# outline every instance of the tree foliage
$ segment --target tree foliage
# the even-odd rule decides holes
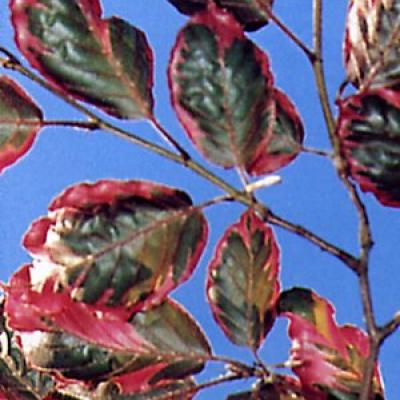
[[[185,132],[205,162],[199,162],[158,122],[154,110],[153,82],[154,54],[144,32],[120,17],[103,18],[101,0],[10,0],[9,7],[16,45],[30,67],[5,48],[0,48],[2,68],[25,76],[65,100],[88,119],[81,121],[57,121],[57,125],[109,132],[125,138],[187,168],[223,191],[223,195],[195,205],[184,190],[145,180],[104,179],[93,183],[76,183],[52,199],[47,214],[33,221],[23,238],[23,245],[32,261],[16,270],[2,288],[1,319],[0,399],[121,399],[190,399],[210,387],[231,381],[252,379],[246,390],[228,395],[227,399],[335,400],[385,399],[378,357],[380,346],[400,325],[398,317],[381,326],[373,312],[368,271],[373,239],[361,191],[371,192],[383,206],[400,208],[400,109],[398,73],[400,65],[398,54],[400,3],[395,0],[349,0],[344,47],[344,61],[348,79],[337,98],[337,119],[330,110],[321,58],[322,0],[314,0],[314,48],[309,48],[273,14],[274,1],[167,0],[189,18],[179,31],[170,57],[168,76],[171,103]],[[256,197],[256,190],[280,180],[271,174],[291,163],[304,150],[305,127],[292,99],[277,87],[267,52],[251,40],[248,32],[265,28],[275,22],[303,52],[313,67],[333,154],[314,149],[317,154],[330,157],[358,212],[360,227],[360,255],[353,255],[306,229],[278,216]],[[336,323],[334,305],[310,288],[284,288],[281,279],[281,251],[272,224],[299,235],[344,263],[359,279],[366,328]],[[191,277],[206,246],[209,227],[204,210],[219,203],[235,201],[247,209],[226,230],[215,247],[205,278],[207,302],[218,327],[234,345],[245,347],[254,355],[254,365],[220,355],[224,349],[213,349],[197,320],[169,294]],[[40,107],[10,74],[0,75],[0,171],[9,168],[28,151],[43,127],[52,125]],[[278,319],[286,319],[292,347],[281,366],[270,365],[257,353]],[[120,120],[147,119],[167,142],[165,146],[137,136],[115,124]],[[196,376],[212,362],[224,363],[227,373],[207,382]],[[242,187],[233,186],[211,170],[207,163],[237,171]]]

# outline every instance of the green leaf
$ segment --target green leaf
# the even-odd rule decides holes
[[[233,14],[239,22],[243,25],[246,30],[250,31],[257,30],[268,23],[268,13],[267,11],[268,7],[272,8],[273,0],[216,0],[216,4],[222,8],[225,8]],[[181,12],[185,14],[191,15],[197,12],[205,10],[207,5],[207,0],[167,0],[172,4]]]
[[[259,145],[255,156],[248,168],[249,173],[253,175],[260,175],[273,172],[291,162],[301,151],[304,137],[304,129],[302,121],[294,105],[286,94],[278,89],[274,88],[273,97],[274,95],[274,116],[272,126],[268,135],[263,143]]]
[[[6,76],[0,76],[0,173],[7,167],[11,165],[21,158],[30,148],[34,141],[36,136],[42,125],[43,119],[42,112],[40,109],[23,89],[13,80]]]
[[[363,191],[372,192],[383,205],[400,208],[400,92],[396,90],[382,89],[351,96],[340,103],[340,112],[338,124],[338,130],[341,140],[342,152],[346,159],[349,166],[349,173],[359,184]]]
[[[272,78],[269,68],[267,56],[245,37],[241,28],[230,15],[218,9],[207,14],[199,14],[193,17],[179,34],[173,51],[169,69],[169,74],[173,104],[179,118],[187,133],[201,153],[211,161],[226,168],[237,167],[244,169],[251,162],[255,149],[267,133],[273,104],[272,95]]]
[[[11,0],[10,6],[17,45],[32,66],[40,71],[56,88],[69,95],[99,107],[107,113],[119,118],[150,118],[152,114],[153,100],[151,91],[152,87],[152,53],[143,32],[124,21],[115,17],[105,20],[101,18],[101,8],[99,0]]]
[[[239,221],[228,228],[218,244],[209,267],[207,283],[207,295],[214,317],[229,339],[236,344],[249,347],[254,350],[258,348],[274,323],[276,312],[276,302],[279,295],[279,250],[272,231],[253,211],[250,210],[243,214]]]
[[[400,49],[398,45],[400,38],[400,3],[396,1],[377,0],[373,1],[353,0],[350,4],[348,12],[344,49],[344,56],[347,72],[350,79],[356,87],[366,84],[371,88],[394,86],[400,83]]]
[[[31,275],[38,275],[37,282],[39,286],[50,276],[54,277],[62,288],[70,292],[74,299],[102,307],[124,307],[132,312],[162,301],[169,292],[189,278],[205,246],[207,234],[207,224],[202,212],[193,207],[190,198],[183,192],[150,182],[106,180],[91,184],[79,184],[68,189],[54,200],[50,206],[50,216],[34,222],[24,238],[24,245],[34,257],[34,266]]]
[[[149,311],[136,313],[129,323],[137,333],[146,342],[146,346],[139,351],[130,348],[115,350],[111,342],[109,349],[104,342],[102,347],[96,343],[96,337],[92,337],[93,343],[65,332],[57,331],[57,321],[49,319],[49,324],[56,332],[17,332],[24,353],[31,365],[43,371],[56,372],[65,378],[97,384],[101,382],[113,382],[120,388],[121,393],[138,393],[171,382],[179,381],[199,372],[203,369],[205,361],[209,358],[211,351],[209,344],[204,334],[192,317],[178,303],[168,300]],[[112,335],[118,337],[117,324]]]

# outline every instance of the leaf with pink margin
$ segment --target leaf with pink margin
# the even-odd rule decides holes
[[[12,165],[28,152],[33,144],[37,134],[42,127],[43,117],[41,109],[35,103],[29,95],[13,80],[3,74],[0,78],[0,173],[6,168]]]
[[[261,175],[273,172],[289,164],[301,151],[304,138],[304,127],[300,116],[296,108],[290,99],[285,93],[278,89],[274,88],[273,92],[274,102],[274,115],[271,129],[263,142],[259,144],[252,162],[248,165],[247,170],[250,175]]]
[[[342,153],[348,164],[348,172],[364,192],[372,192],[382,205],[400,208],[400,91],[382,88],[350,96],[339,103],[338,133],[340,140]]]
[[[279,278],[279,250],[272,229],[263,222],[253,210],[248,210],[241,217],[239,221],[228,228],[219,242],[209,266],[206,286],[207,296],[214,318],[227,336],[233,343],[251,348],[255,350],[259,347],[275,321],[276,311],[276,302],[279,296],[280,285]]]
[[[225,8],[232,13],[241,24],[243,24],[244,28],[249,31],[257,30],[268,23],[268,16],[267,7],[273,8],[272,7],[274,0],[243,0],[234,2],[227,0],[216,0],[216,2],[221,8]],[[185,14],[191,15],[205,9],[207,5],[207,0],[167,0],[172,4],[181,12]]]
[[[5,311],[8,325],[12,330],[20,332],[33,332],[37,331],[50,332],[61,330],[69,333],[83,340],[117,351],[129,350],[139,352],[144,352],[153,347],[128,323],[126,313],[105,314],[98,311],[95,307],[72,300],[68,293],[59,291],[58,285],[53,278],[48,278],[39,291],[33,288],[31,277],[32,265],[26,265],[12,275],[9,284],[5,289],[6,294]]]
[[[34,259],[32,272],[34,285],[39,286],[51,275],[58,285],[73,298],[92,305],[106,313],[114,308],[123,309],[129,314],[150,307],[163,301],[170,291],[189,279],[200,257],[206,243],[208,228],[203,213],[194,206],[186,193],[155,183],[140,181],[103,180],[93,184],[83,183],[70,187],[52,201],[49,207],[49,215],[34,222],[24,237],[23,243]]]
[[[381,87],[394,87],[400,83],[400,53],[398,43],[400,36],[399,26],[400,20],[400,8],[396,0],[350,0],[347,14],[345,40],[343,48],[344,52],[344,61],[349,79],[357,88],[363,86],[374,89]]]
[[[335,399],[354,400],[358,398],[363,380],[363,370],[369,354],[368,338],[365,332],[355,327],[346,325],[338,326],[334,317],[334,308],[329,302],[311,290],[300,288],[295,288],[282,292],[279,301],[279,315],[289,318],[289,335],[292,340],[291,358],[293,372],[300,378],[304,395],[307,400],[320,400]],[[376,400],[383,399],[383,387],[378,365],[376,363],[373,380],[373,392]]]
[[[11,17],[15,33],[15,40],[20,50],[33,67],[37,69],[49,82],[64,94],[95,105],[107,113],[118,118],[151,118],[153,106],[152,88],[153,84],[153,55],[143,32],[118,17],[103,19],[100,0],[10,0]]]
[[[189,137],[197,149],[210,161],[225,168],[237,167],[246,172],[252,162],[259,144],[264,141],[270,130],[274,113],[273,80],[267,55],[245,36],[242,28],[227,11],[217,8],[211,1],[207,10],[194,15],[189,22],[179,33],[172,53],[168,71],[172,103],[179,119]]]
[[[13,330],[30,365],[42,371],[53,373],[67,383],[84,382],[96,385],[101,382],[111,382],[117,385],[121,393],[138,393],[151,388],[161,387],[170,382],[180,381],[202,370],[205,362],[211,354],[211,348],[204,333],[189,313],[175,301],[168,300],[151,310],[137,313],[128,321],[121,320],[118,315],[103,314],[84,304],[75,302],[62,293],[58,293],[52,282],[48,282],[41,292],[29,289],[29,266],[25,266],[12,277],[6,292],[6,303],[5,308],[8,324]]]

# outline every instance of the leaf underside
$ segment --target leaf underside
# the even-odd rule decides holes
[[[367,83],[370,88],[399,86],[400,80],[400,52],[399,48],[400,34],[400,3],[396,1],[378,0],[374,1],[354,0],[350,3],[348,13],[344,49],[344,58],[348,76],[355,86],[359,87]]]

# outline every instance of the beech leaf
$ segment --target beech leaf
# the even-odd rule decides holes
[[[16,331],[24,353],[31,365],[43,371],[56,372],[65,379],[95,384],[102,382],[111,382],[119,387],[119,393],[137,393],[172,382],[179,381],[201,371],[211,352],[208,342],[204,334],[192,317],[178,303],[168,300],[149,311],[137,313],[129,322],[112,324],[112,319],[110,322],[108,335],[127,344],[126,348],[115,346],[115,339],[109,341],[99,340],[100,333],[96,334],[95,330],[102,329],[100,316],[96,321],[91,317],[91,322],[97,324],[92,334],[84,339],[82,333],[85,327],[70,333],[65,320],[73,318],[73,314],[61,310],[58,315],[47,313],[48,332],[37,330],[32,332]],[[132,346],[126,341],[121,339],[129,330],[142,340],[142,346]],[[21,328],[21,325],[16,325],[12,307],[8,303],[7,308],[11,325]],[[37,301],[29,305],[32,313],[36,313],[34,306],[39,305]],[[72,303],[72,312],[76,311],[77,306]],[[45,292],[37,296],[47,296]],[[12,291],[8,296],[13,296]],[[58,331],[61,327],[63,332]]]
[[[260,175],[273,172],[291,162],[301,151],[304,138],[304,129],[302,121],[295,106],[287,95],[279,89],[274,88],[273,94],[274,100],[274,117],[270,131],[263,143],[259,145],[251,164],[246,168],[251,175]]]
[[[105,112],[118,118],[152,118],[153,99],[151,91],[153,83],[153,55],[143,32],[119,18],[102,19],[100,0],[11,0],[10,7],[16,42],[21,51],[33,67],[40,71],[56,88],[66,94],[99,107]]]
[[[268,13],[267,11],[268,7],[272,8],[273,0],[239,0],[241,1],[233,0],[216,0],[216,4],[222,8],[225,8],[233,14],[239,22],[243,25],[246,30],[250,31],[257,30],[268,23]],[[196,13],[205,9],[207,5],[207,0],[167,0],[172,4],[182,13],[189,15]]]
[[[161,302],[168,293],[190,277],[205,246],[207,235],[207,223],[201,211],[192,206],[191,200],[184,192],[151,182],[104,180],[93,184],[85,183],[72,186],[53,200],[49,207],[50,215],[34,222],[26,234],[23,243],[34,259],[31,273],[36,286],[40,287],[50,275],[55,279],[59,287],[70,293],[72,298],[95,306],[105,311],[115,308],[130,315],[134,312]]]
[[[333,306],[326,300],[310,290],[301,288],[295,288],[282,292],[279,301],[279,313],[289,319],[289,335],[292,341],[291,359],[294,373],[299,377],[306,400],[345,399],[355,399],[359,397],[363,381],[363,371],[369,355],[369,343],[367,334],[358,328],[348,325],[338,326],[335,319]],[[376,400],[383,399],[383,388],[378,366],[376,363],[373,379],[373,392]],[[326,397],[326,393],[332,396]]]
[[[349,7],[347,17],[344,51],[344,56],[347,72],[350,79],[356,87],[366,85],[370,88],[399,85],[400,80],[400,50],[398,45],[400,38],[400,6],[397,1],[389,0],[377,0],[373,1],[359,0],[351,0]]]
[[[13,80],[3,74],[0,78],[0,172],[17,161],[31,148],[36,136],[42,125],[43,113],[26,92]]]
[[[268,133],[273,115],[272,77],[267,56],[257,46],[244,36],[243,30],[230,14],[213,6],[208,10],[193,16],[190,21],[179,33],[172,54],[169,69],[169,78],[172,100],[179,119],[196,148],[209,160],[226,168],[237,167],[245,170],[252,161],[257,147]]]
[[[260,175],[272,172],[288,164],[300,151],[304,135],[303,126],[296,108],[285,94],[273,86],[273,79],[267,55],[245,36],[243,30],[230,14],[210,3],[207,10],[193,16],[190,21],[179,33],[173,50],[169,67],[169,79],[172,102],[178,117],[189,137],[200,152],[210,161],[225,168],[237,168],[251,175]]]
[[[372,192],[383,205],[400,208],[400,91],[383,88],[351,96],[340,103],[340,111],[338,125],[338,132],[341,139],[341,147],[343,155],[347,161],[351,177],[358,182],[362,190],[366,192]]]
[[[248,210],[241,217],[239,221],[228,228],[217,245],[213,258],[209,266],[207,282],[207,296],[215,319],[229,339],[236,344],[249,347],[254,350],[258,348],[274,323],[276,312],[276,302],[279,295],[280,286],[279,279],[279,250],[271,228],[264,223],[252,210]]]

